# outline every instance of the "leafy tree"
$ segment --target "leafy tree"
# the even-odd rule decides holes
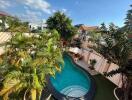
[[[101,32],[104,34],[105,33],[106,35],[107,31],[107,28],[105,24],[106,23],[102,23],[100,27]]]
[[[129,52],[131,49],[131,44],[127,38],[127,35],[126,34],[119,31],[118,30],[115,34],[111,34],[110,36],[110,34],[106,36],[104,40],[105,40],[106,44],[107,45],[102,45],[101,52],[103,55],[111,61],[119,65],[123,65],[123,63],[126,63],[128,59],[129,53],[131,52]]]
[[[130,5],[131,9],[129,10],[128,10],[125,20],[125,24],[124,29],[128,32],[126,33],[131,33],[132,34],[132,5]]]
[[[48,18],[47,22],[45,23],[47,23],[47,27],[50,29],[56,29],[59,33],[62,38],[66,40],[70,39],[76,32],[75,26],[74,28],[71,23],[72,23],[72,20],[67,17],[64,13],[57,11],[59,12],[54,13],[54,15]]]
[[[1,23],[0,24],[1,31],[5,31],[5,28],[6,16],[0,16],[0,20],[3,22]]]
[[[101,33],[97,31],[91,31],[90,33],[89,31],[89,36],[90,36],[92,41],[96,43],[98,43],[101,37]]]
[[[107,34],[107,36],[105,38],[106,45],[102,45],[100,50],[100,54],[101,52],[103,56],[104,54],[104,58],[105,56],[109,61],[113,62],[118,65],[119,65],[119,69],[111,71],[112,72],[106,73],[104,73],[108,76],[112,76],[118,73],[121,73],[122,77],[122,84],[123,82],[122,90],[124,91],[124,95],[121,96],[124,96],[120,99],[123,100],[130,100],[131,97],[132,99],[131,93],[132,93],[131,89],[132,91],[131,83],[132,85],[132,64],[130,59],[129,61],[129,57],[131,54],[132,48],[132,44],[130,42],[127,38],[127,34],[126,34],[123,32],[119,30],[116,31],[111,34]]]
[[[9,16],[1,16],[0,18],[2,21],[1,25],[0,23],[1,29],[1,31],[5,31],[16,32],[29,32],[28,23],[29,22],[22,22],[17,18]],[[5,23],[8,24],[9,27],[7,28],[5,27]]]
[[[4,54],[0,56],[0,67],[1,83],[3,84],[1,89],[0,90],[0,96],[3,96],[3,100],[7,100],[12,97],[13,100],[16,98],[20,100],[23,98],[26,99],[38,100],[40,98],[42,90],[46,84],[46,75],[50,75],[54,76],[57,71],[61,71],[60,63],[62,66],[63,62],[62,57],[60,44],[59,40],[59,35],[57,31],[54,30],[46,33],[42,33],[38,35],[33,35],[28,37],[21,33],[17,33],[16,35],[11,38],[11,41],[6,43],[5,53]]]
[[[22,22],[17,18],[8,17],[7,20],[8,25],[9,23],[9,29],[8,27],[7,31],[14,32],[29,32],[28,22]]]
[[[118,26],[114,25],[114,23],[110,23],[109,26],[109,33],[111,33],[111,34],[116,32],[118,30]]]
[[[81,43],[82,45],[80,38],[76,38],[72,40],[70,46],[72,47],[76,47],[81,48]]]

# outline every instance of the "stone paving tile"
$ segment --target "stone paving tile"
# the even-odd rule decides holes
[[[83,68],[88,71],[91,75],[95,75],[99,74],[97,71],[93,70],[90,69],[88,64],[83,61],[84,60],[78,60],[80,61],[76,61],[75,63]]]

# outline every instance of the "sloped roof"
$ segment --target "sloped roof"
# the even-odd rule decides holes
[[[80,30],[89,31],[97,30],[99,28],[96,26],[87,26],[84,25],[80,26],[79,30],[80,28]]]
[[[0,16],[10,16],[8,13],[1,11],[0,12]]]
[[[128,34],[128,38],[131,38],[132,40],[132,34]]]

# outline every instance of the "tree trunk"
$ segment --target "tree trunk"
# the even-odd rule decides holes
[[[124,79],[124,77],[123,73],[121,73],[122,79],[122,90],[125,91],[125,89],[126,79]],[[122,94],[120,98],[122,100],[124,100],[124,94]]]
[[[26,100],[26,96],[29,89],[27,89],[24,94],[23,100]]]
[[[124,93],[124,100],[132,100],[132,80],[128,78],[126,82],[126,85]]]

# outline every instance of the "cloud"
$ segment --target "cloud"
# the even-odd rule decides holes
[[[31,9],[38,10],[42,11],[48,14],[51,14],[51,8],[50,10],[51,6],[47,1],[43,0],[16,0],[16,1],[25,5],[31,8]]]
[[[6,0],[0,0],[0,7],[1,9],[5,9],[11,6],[11,5],[10,1]]]
[[[51,5],[45,0],[0,0],[0,7],[1,9],[5,9],[11,7],[13,7],[16,2],[17,5],[21,5],[22,3],[22,5],[30,7],[32,10],[39,10],[45,13],[50,14],[52,13],[51,9]]]
[[[27,11],[23,14],[17,16],[21,19],[21,20],[30,22],[35,23],[37,23],[41,21],[40,16],[43,15],[39,12],[37,12],[27,9],[29,8],[24,9]]]
[[[64,8],[63,7],[62,12],[66,13],[67,11],[68,10]]]
[[[51,12],[54,13],[58,11],[63,12],[61,13],[66,13],[67,11],[68,10],[64,8],[60,10],[58,10],[52,9]]]
[[[57,12],[57,10],[53,9],[52,12],[53,13]]]
[[[51,5],[45,0],[0,0],[0,9],[9,9],[11,7],[15,9],[17,9],[14,7],[19,6],[24,6],[24,10],[25,8],[24,12],[23,9],[21,13],[21,11],[19,12],[13,13],[12,15],[14,16],[15,15],[19,18],[24,21],[33,22],[39,22],[41,21],[42,13],[50,14],[53,13],[52,10],[54,11],[55,10],[51,9]]]

